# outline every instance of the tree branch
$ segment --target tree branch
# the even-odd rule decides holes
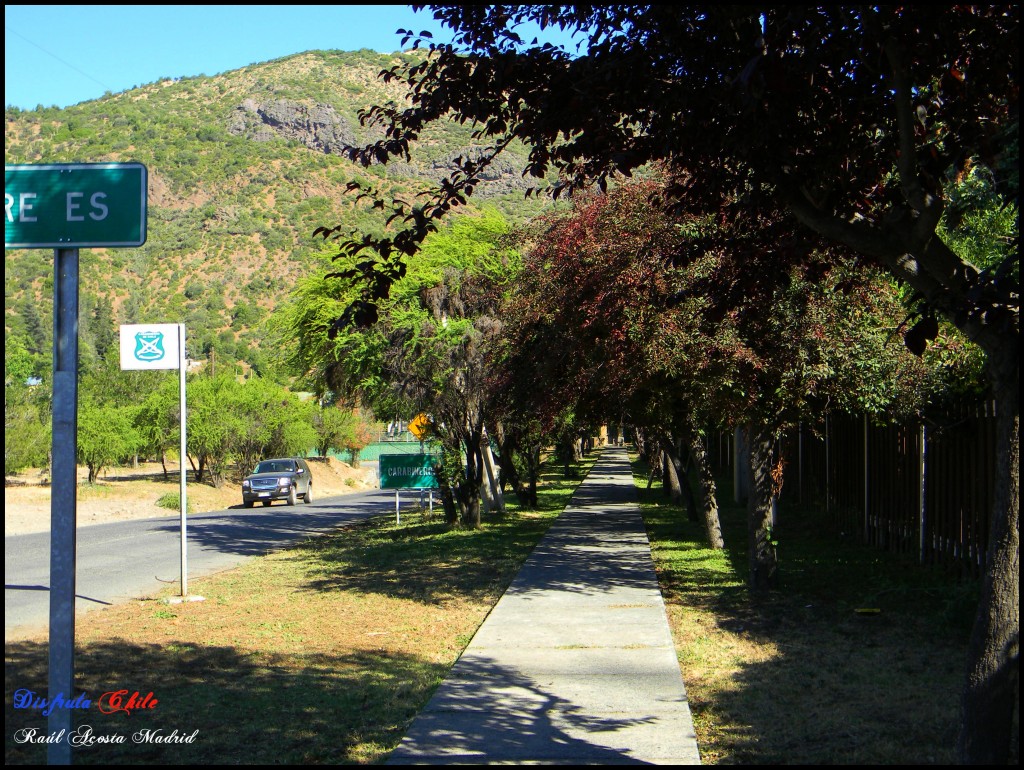
[[[904,197],[911,207],[918,215],[911,230],[914,244],[910,251],[920,251],[928,240],[933,238],[943,210],[942,199],[926,191],[919,177],[916,159],[915,131],[909,68],[903,47],[892,38],[885,43],[885,51],[892,69],[898,145],[897,166]]]

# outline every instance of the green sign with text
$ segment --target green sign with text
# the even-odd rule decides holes
[[[433,465],[438,461],[433,455],[421,454],[384,454],[379,456],[379,476],[381,489],[398,489],[402,488],[425,489],[434,489],[438,487]]]
[[[5,248],[57,248],[136,247],[145,243],[147,226],[147,168],[140,163],[91,163],[85,164],[5,165]]]

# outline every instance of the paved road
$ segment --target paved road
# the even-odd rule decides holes
[[[309,535],[324,532],[373,515],[393,512],[395,498],[392,492],[378,490],[320,499],[293,507],[279,503],[250,510],[241,508],[189,516],[188,530],[189,580],[235,566],[249,557],[264,554],[302,540]],[[152,594],[180,580],[180,517],[175,516],[80,527],[77,532],[76,609],[81,612]],[[50,540],[49,532],[5,537],[5,637],[48,628]]]
[[[700,764],[700,759],[689,706],[625,451],[609,447],[534,551],[423,711],[416,718],[386,764],[583,764]]]

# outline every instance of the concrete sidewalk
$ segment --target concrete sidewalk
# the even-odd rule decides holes
[[[543,538],[423,711],[415,718],[402,742],[389,758],[387,764],[700,764],[691,715],[650,553],[625,449],[608,447],[564,511]]]

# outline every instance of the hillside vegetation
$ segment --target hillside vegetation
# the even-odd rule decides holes
[[[359,110],[405,96],[402,91],[379,81],[378,72],[415,53],[387,55],[366,51],[313,51],[253,65],[213,77],[169,78],[67,108],[7,109],[5,113],[5,163],[142,162],[149,172],[148,241],[140,248],[81,251],[81,355],[85,367],[108,350],[117,323],[185,322],[188,330],[190,356],[273,373],[277,343],[268,336],[265,321],[302,276],[312,273],[326,245],[312,234],[316,226],[343,223],[368,231],[380,230],[381,222],[345,192],[349,181],[360,180],[408,198],[444,175],[451,159],[473,149],[471,125],[446,124],[427,133],[410,162],[363,169],[339,155],[344,145],[371,142],[375,129],[359,125]],[[48,249],[5,252],[5,339],[18,341],[46,367],[51,347],[52,261]],[[495,206],[514,221],[529,217],[548,204],[523,197],[522,152],[514,151],[478,190],[478,202]]]

